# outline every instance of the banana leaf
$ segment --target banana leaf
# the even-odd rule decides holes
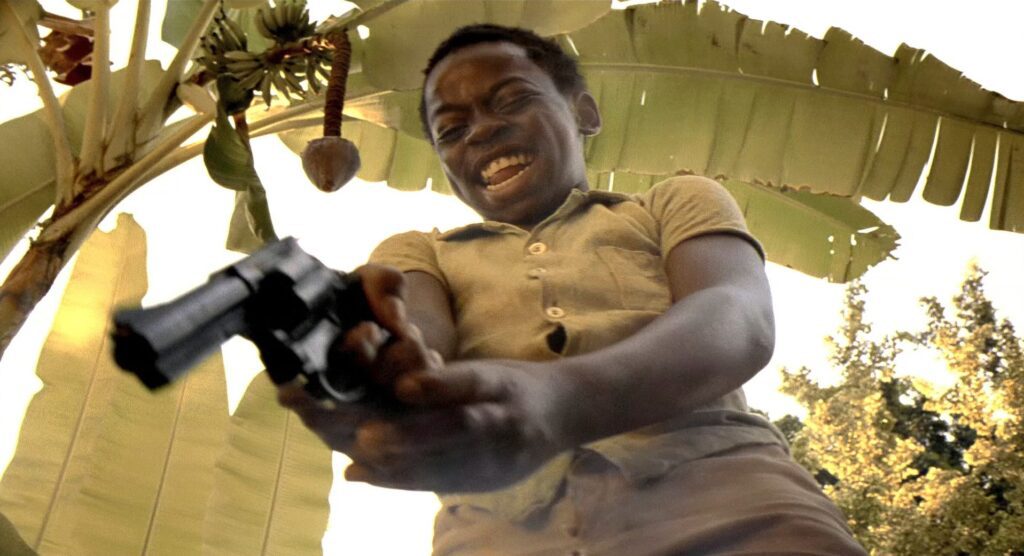
[[[20,149],[10,148],[0,149],[0,167],[4,168],[4,179],[0,179],[0,262],[2,262],[20,240],[54,201],[55,191],[55,158],[49,131],[39,112],[30,114],[11,120],[0,125],[0,141],[7,145],[22,144],[38,146],[31,149]]]
[[[31,54],[16,28],[17,25],[22,25],[29,34],[30,38],[35,41],[38,37],[35,23],[43,16],[43,10],[36,0],[20,0],[7,2],[18,20],[16,22],[7,9],[0,9],[0,64],[18,63],[25,64]]]
[[[368,81],[379,90],[420,88],[423,78],[422,71],[434,47],[460,26],[483,22],[534,29],[540,34],[551,35],[572,31],[585,26],[611,11],[611,3],[607,0],[411,0],[366,23],[370,35],[360,41],[362,49],[361,68]]]
[[[223,555],[281,554],[298,555],[321,553],[321,539],[326,529],[329,513],[328,496],[332,481],[332,453],[295,415],[276,403],[276,387],[262,373],[252,381],[231,420],[224,448],[218,457],[213,494],[210,498],[204,529],[204,553]]]
[[[204,146],[204,162],[211,179],[218,184],[235,191],[235,207],[231,216],[226,248],[250,254],[256,251],[266,243],[277,239],[266,197],[266,191],[255,169],[253,155],[245,137],[231,125],[223,104],[218,103],[216,122]]]
[[[569,36],[606,116],[605,130],[589,145],[588,160],[595,169],[641,171],[647,173],[688,171],[778,187],[796,188],[851,197],[907,201],[913,194],[927,162],[932,160],[922,194],[928,202],[949,206],[963,198],[961,217],[970,220],[980,217],[998,148],[1009,169],[998,183],[993,208],[992,229],[1024,230],[1024,180],[1013,167],[1024,141],[1024,106],[985,89],[921,50],[902,45],[892,58],[877,52],[844,31],[832,28],[821,41],[779,24],[750,19],[710,1],[699,10],[695,3],[644,6],[611,15]]]
[[[161,26],[161,39],[175,48],[180,47],[195,17],[204,3],[204,0],[174,0],[166,4]],[[246,33],[249,51],[258,52],[271,45],[273,42],[259,34],[253,19],[256,15],[259,8],[266,8],[270,3],[266,0],[229,0],[223,3],[227,16],[238,23]]]
[[[63,114],[69,139],[73,152],[77,153],[81,150],[81,146],[89,100],[93,84],[93,80],[87,80],[76,86],[62,97]],[[156,60],[145,60],[142,65],[139,89],[139,98],[146,98],[152,91],[164,73],[160,62]],[[111,73],[110,78],[109,94],[106,99],[106,111],[110,114],[114,113],[122,99],[126,74],[124,69]]]
[[[4,516],[0,513],[0,552],[8,556],[35,556],[36,554],[25,542],[21,537],[12,523]]]
[[[576,56],[605,117],[602,133],[588,142],[586,154],[591,171],[659,175],[691,173],[773,187],[839,195],[857,201],[864,197],[902,202],[913,196],[928,161],[932,162],[921,193],[927,201],[947,206],[961,201],[961,219],[978,220],[991,194],[991,228],[1001,230],[1024,231],[1024,105],[986,90],[927,53],[903,44],[891,58],[873,49],[841,29],[831,29],[822,40],[782,25],[754,20],[711,1],[643,5],[610,12],[589,25],[556,35],[563,48]],[[373,21],[363,48],[362,75],[378,90],[368,106],[366,90],[351,99],[362,106],[345,110],[348,115],[421,137],[415,103],[420,78],[402,64],[422,64],[428,53],[408,54],[401,50],[431,41],[401,41],[398,36],[414,28],[431,34],[452,28],[463,14],[457,10],[429,9],[414,0]],[[393,185],[401,190],[423,186],[400,177]],[[507,22],[492,13],[475,13],[478,20]],[[571,11],[567,5],[553,8],[560,16]],[[548,26],[537,30],[553,34]]]
[[[15,455],[0,483],[0,508],[33,549],[41,553],[74,554],[194,553],[201,545],[202,516],[212,481],[214,460],[222,441],[227,421],[226,389],[220,356],[210,358],[184,380],[154,395],[143,389],[136,379],[117,369],[110,356],[109,327],[111,311],[117,307],[138,305],[147,287],[145,234],[130,216],[119,215],[117,229],[110,233],[95,232],[82,248],[50,334],[42,350],[37,372],[44,385],[27,409]]]

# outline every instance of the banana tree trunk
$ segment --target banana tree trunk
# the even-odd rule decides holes
[[[50,290],[59,273],[73,256],[102,218],[114,205],[93,207],[82,205],[83,210],[91,209],[90,213],[78,217],[76,225],[68,227],[49,237],[48,231],[60,227],[55,225],[61,220],[51,220],[44,226],[39,240],[33,242],[26,253],[9,274],[0,289],[0,359],[35,307]]]

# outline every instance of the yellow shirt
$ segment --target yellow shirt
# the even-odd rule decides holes
[[[763,256],[761,245],[749,235],[737,203],[720,184],[705,178],[691,176],[668,179],[640,195],[573,190],[559,209],[528,232],[512,224],[484,221],[445,232],[407,232],[387,239],[371,254],[371,261],[395,266],[403,271],[424,271],[439,280],[450,294],[458,341],[457,359],[506,358],[538,361],[588,353],[628,337],[666,311],[672,305],[663,257],[682,241],[708,233],[729,233],[747,240]],[[576,450],[594,450],[618,466],[629,480],[638,484],[657,478],[679,464],[739,446],[755,444],[785,444],[784,438],[767,420],[750,412],[739,388],[705,407],[665,422],[594,442]],[[518,485],[492,493],[441,497],[446,504],[473,504],[512,519],[520,519],[551,503],[574,454],[566,451]]]

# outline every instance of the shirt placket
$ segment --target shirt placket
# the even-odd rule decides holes
[[[541,299],[541,305],[540,309],[548,321],[558,321],[565,316],[565,309],[559,306],[557,297],[551,286],[548,276],[555,254],[551,252],[550,244],[541,236],[532,235],[527,244],[524,257],[527,269],[527,279],[536,280],[540,283]]]
[[[548,233],[542,233],[540,229],[535,229],[528,239],[524,251],[524,259],[527,279],[536,281],[540,293],[538,309],[543,319],[549,324],[550,329],[545,337],[548,349],[554,354],[564,354],[568,343],[568,332],[565,323],[570,311],[560,293],[557,270],[559,264],[564,264],[563,257],[566,255],[558,252],[551,242],[552,235],[550,228],[545,227]]]

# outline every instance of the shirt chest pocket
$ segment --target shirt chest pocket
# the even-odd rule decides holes
[[[616,285],[623,309],[654,311],[662,312],[670,306],[671,300],[667,277],[662,267],[662,260],[659,256],[646,252],[606,245],[595,248],[598,258],[611,275]]]

